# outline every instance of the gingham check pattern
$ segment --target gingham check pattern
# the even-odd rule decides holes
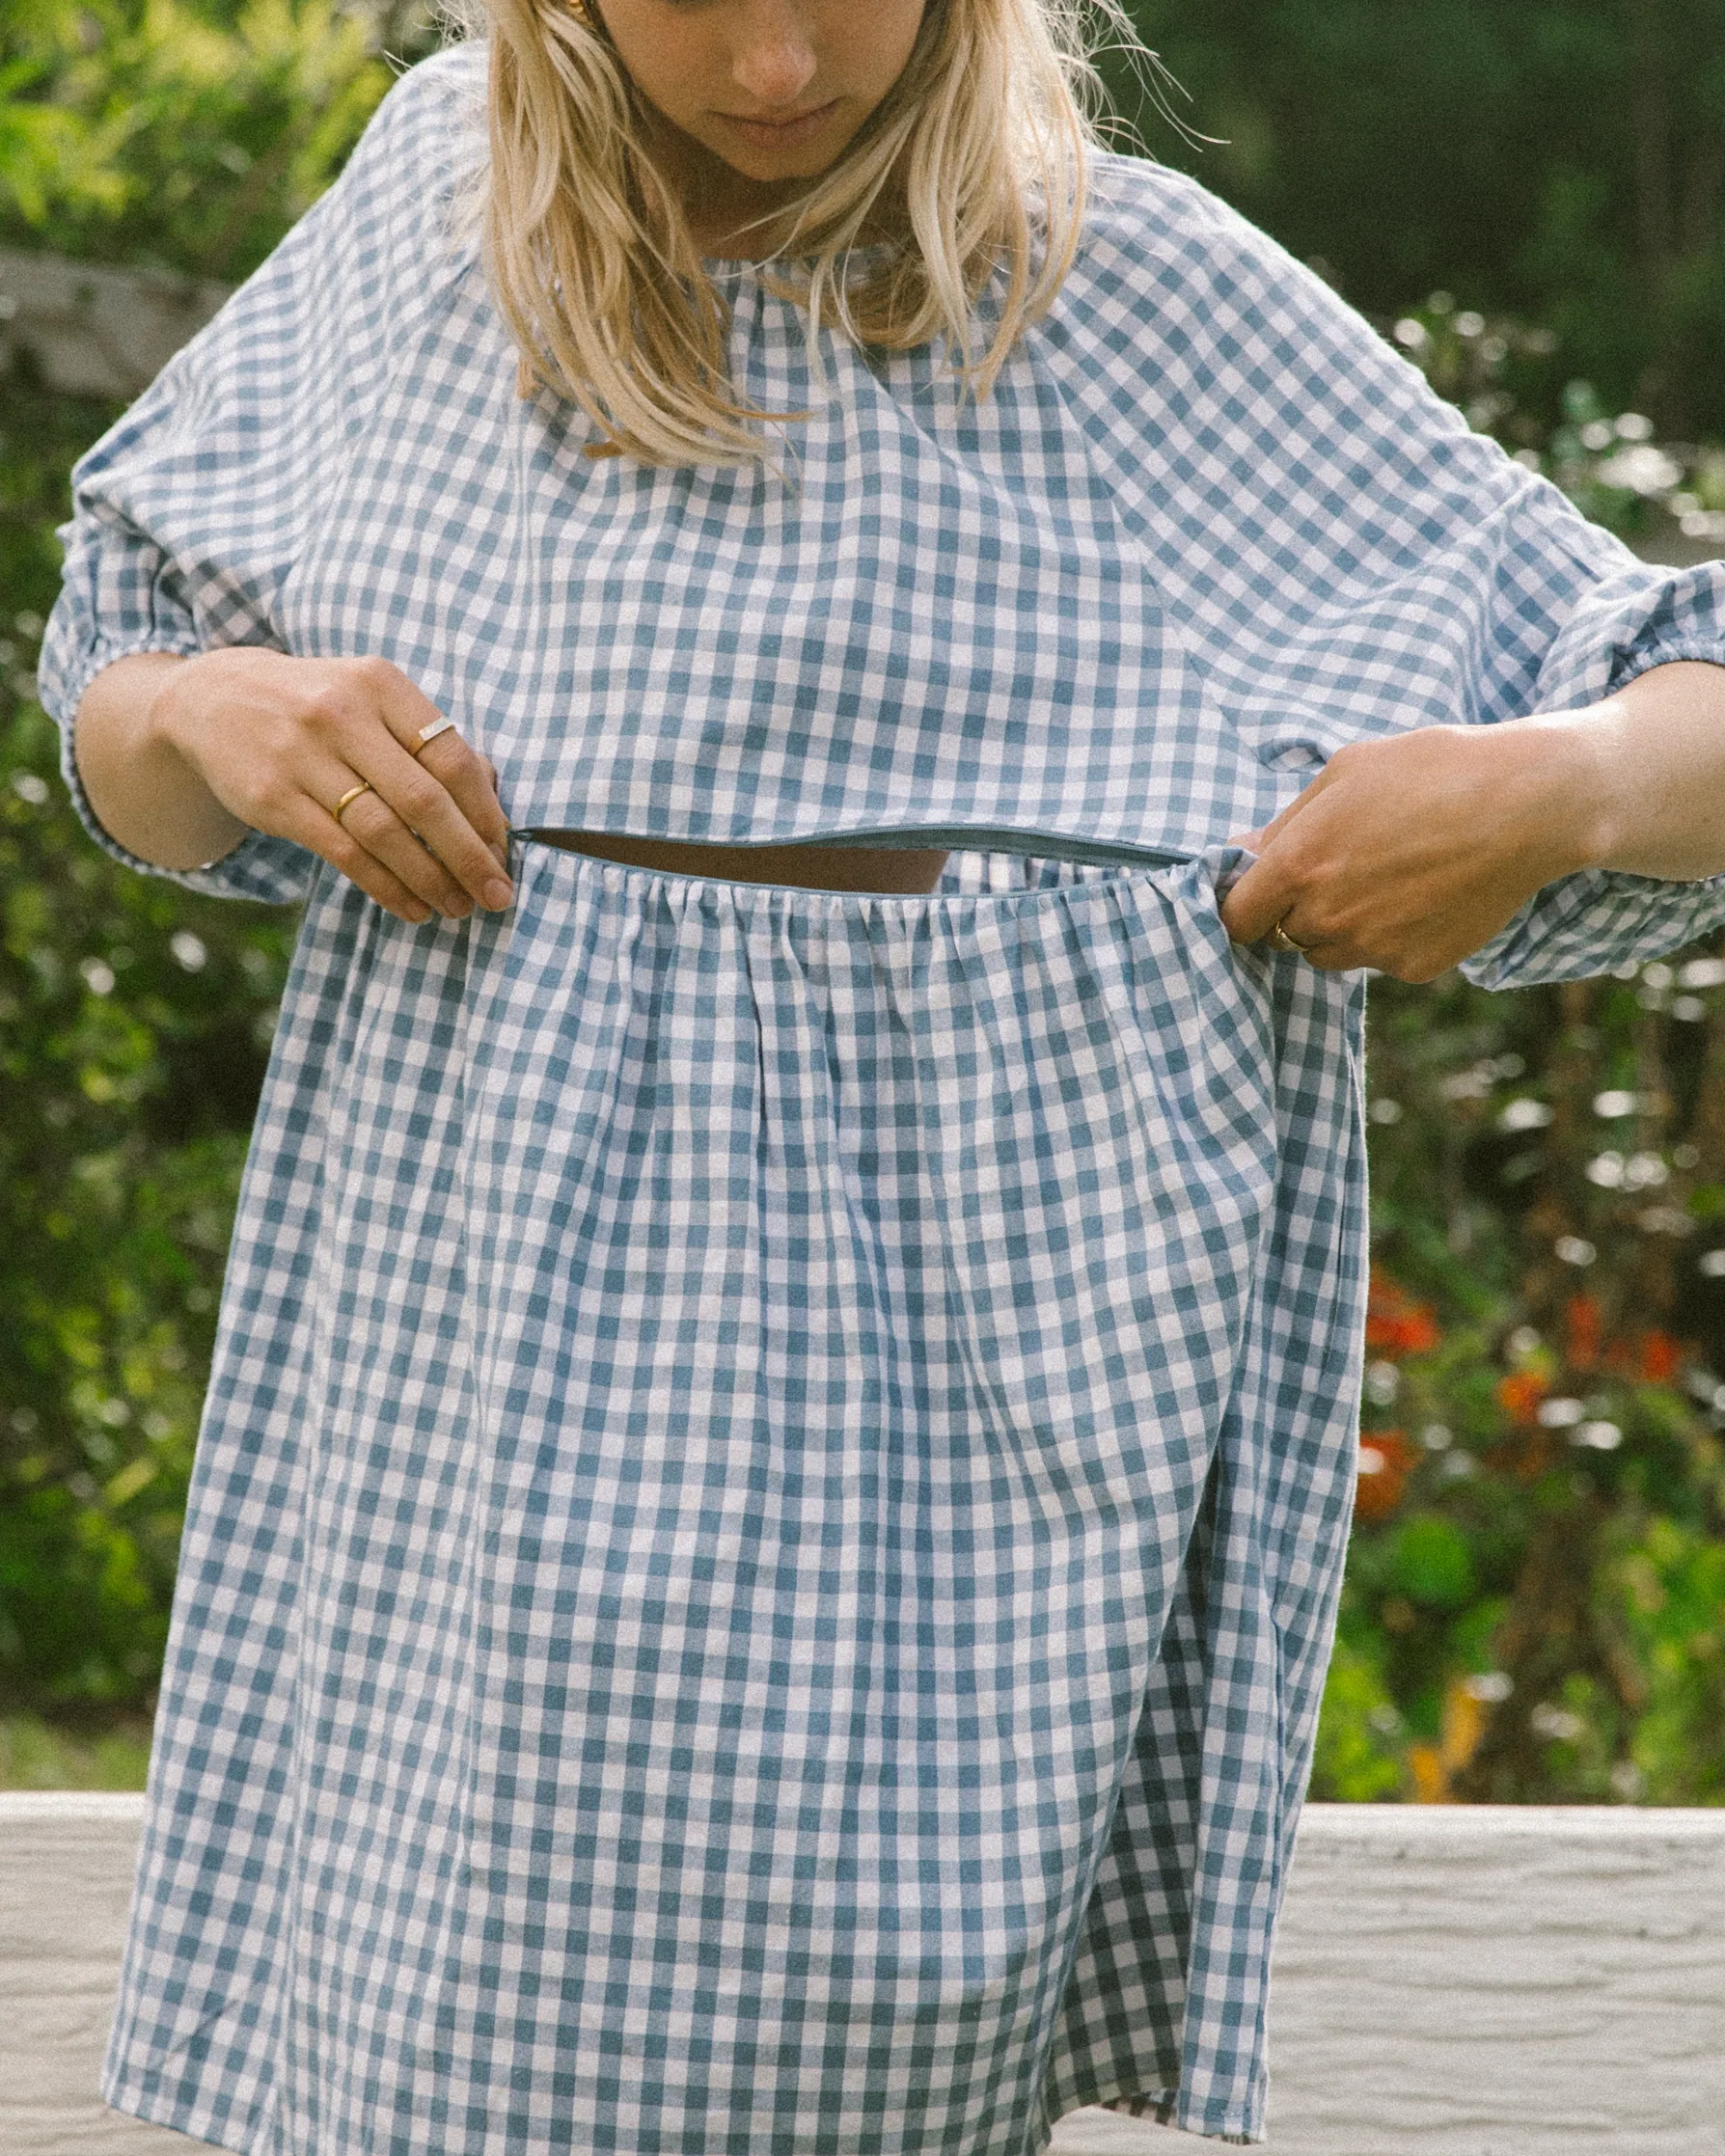
[[[120,2107],[258,2156],[1028,2156],[1066,2108],[1108,2101],[1229,2140],[1260,2136],[1268,1950],[1306,1765],[1348,1516],[1364,1234],[1357,984],[1229,950],[1215,911],[1227,836],[1271,813],[1339,743],[1416,724],[1565,707],[1672,657],[1725,660],[1725,576],[1644,568],[1453,415],[1323,287],[1186,179],[1105,157],[1084,256],[983,407],[966,407],[930,355],[807,354],[793,309],[733,267],[735,377],[764,407],[812,407],[772,472],[656,471],[584,456],[582,423],[547,398],[526,404],[471,258],[443,235],[476,73],[462,55],[418,68],[391,96],[339,185],[83,464],[42,691],[64,721],[96,670],[122,653],[247,641],[395,657],[496,761],[515,823],[751,840],[939,826],[1017,832],[1023,856],[1107,843],[1146,851],[1112,870],[967,852],[933,897],[869,900],[654,876],[524,846],[510,917],[412,931],[268,837],[184,880],[226,894],[309,899],[238,1221],[164,1691],[147,1838],[107,2088]],[[1552,887],[1475,964],[1492,981],[1579,972],[1670,946],[1725,914],[1722,890],[1600,876]]]

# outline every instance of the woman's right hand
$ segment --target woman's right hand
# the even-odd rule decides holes
[[[492,767],[450,727],[422,747],[420,734],[442,715],[399,669],[383,659],[301,659],[258,646],[233,646],[183,659],[151,655],[121,660],[95,678],[80,707],[76,736],[79,768],[98,818],[124,846],[162,866],[190,867],[232,848],[249,829],[291,839],[329,861],[391,913],[417,925],[436,912],[454,917],[508,906],[507,832]],[[362,780],[368,785],[336,819],[334,808]]]

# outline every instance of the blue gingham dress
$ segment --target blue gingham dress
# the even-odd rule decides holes
[[[1273,812],[1341,742],[1576,704],[1666,659],[1725,660],[1725,571],[1644,568],[1463,423],[1318,282],[1186,178],[1103,156],[1082,259],[981,406],[964,402],[934,354],[808,353],[796,311],[746,264],[715,267],[732,304],[734,378],[763,408],[810,410],[770,470],[658,470],[585,455],[586,424],[549,396],[525,402],[480,275],[445,218],[479,63],[455,53],[405,77],[332,192],[83,463],[43,692],[61,719],[118,655],[241,642],[396,660],[497,764],[512,823],[735,842],[934,833],[957,850],[932,896],[847,895],[651,873],[520,843],[509,914],[407,927],[288,843],[254,835],[191,887],[307,905],[242,1199],[190,1513],[107,2095],[119,2108],[256,2156],[1030,2156],[1064,2111],[1098,2101],[1235,2142],[1262,2135],[1267,1960],[1312,1736],[1350,1508],[1364,1248],[1359,979],[1229,946],[1216,909],[1232,835]],[[1549,888],[1475,963],[1490,981],[1540,979],[1664,950],[1725,914],[1722,889],[1588,875]]]

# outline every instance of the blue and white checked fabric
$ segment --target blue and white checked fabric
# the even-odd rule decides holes
[[[259,2156],[1031,2156],[1062,2111],[1102,2101],[1234,2142],[1262,2135],[1267,1955],[1305,1774],[1349,1515],[1365,1228],[1358,1094],[1361,983],[1229,947],[1216,911],[1231,835],[1269,815],[1344,741],[1581,703],[1671,658],[1725,659],[1725,571],[1647,569],[1459,420],[1323,286],[1185,178],[1106,156],[1082,259],[984,405],[966,406],[931,354],[808,353],[794,308],[730,264],[735,379],[764,408],[811,408],[770,471],[654,471],[587,456],[579,415],[514,396],[514,359],[445,211],[471,137],[478,54],[419,68],[390,96],[340,183],[82,465],[42,693],[65,723],[96,671],[122,654],[245,641],[396,659],[496,762],[514,824],[727,840],[950,831],[961,851],[930,897],[856,897],[653,875],[523,844],[509,916],[407,928],[288,844],[256,835],[191,886],[308,904],[238,1220],[188,1528],[108,2095],[122,2109]],[[1725,888],[1592,876],[1550,887],[1474,964],[1492,982],[1551,978],[1666,949],[1725,914]]]

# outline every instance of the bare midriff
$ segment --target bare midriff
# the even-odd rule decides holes
[[[660,841],[576,831],[534,830],[534,841],[639,868],[688,877],[794,887],[841,892],[916,894],[933,891],[948,859],[945,850],[845,847],[806,844],[748,846]]]

